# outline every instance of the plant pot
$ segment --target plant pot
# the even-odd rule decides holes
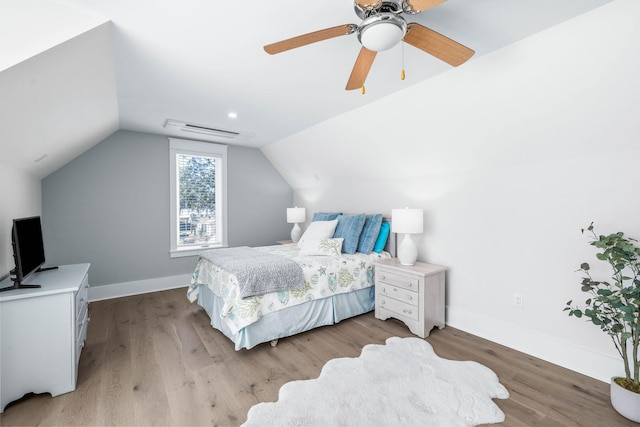
[[[626,418],[640,424],[640,394],[626,389],[617,384],[614,380],[617,377],[611,377],[611,385],[610,396],[612,405],[617,412]]]

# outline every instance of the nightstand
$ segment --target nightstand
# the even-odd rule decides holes
[[[441,330],[445,325],[445,275],[446,267],[419,262],[412,266],[402,266],[397,258],[392,258],[375,264],[375,317],[382,320],[392,317],[400,320],[407,325],[410,331],[422,338],[427,337],[435,325]]]

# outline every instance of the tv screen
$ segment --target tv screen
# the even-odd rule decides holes
[[[12,239],[14,247],[14,254],[16,269],[15,273],[17,281],[20,282],[33,271],[37,269],[45,263],[44,248],[42,234],[40,217],[30,217],[30,218],[13,219],[13,226]]]

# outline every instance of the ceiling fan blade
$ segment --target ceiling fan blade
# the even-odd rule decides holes
[[[358,27],[354,24],[346,24],[317,31],[298,36],[278,42],[264,46],[264,50],[271,55],[279,53],[292,49],[332,38],[350,34],[354,32]]]
[[[350,90],[358,89],[363,86],[373,62],[376,56],[377,52],[369,50],[363,47],[362,47],[353,68],[345,89]]]
[[[446,0],[405,0],[405,8],[404,8],[407,13],[418,13],[438,5],[444,2]]]
[[[355,0],[355,4],[357,4],[361,9],[366,10],[370,10],[379,8],[382,4],[382,0]]]
[[[407,32],[403,40],[407,43],[424,51],[453,66],[458,66],[465,62],[474,55],[474,51],[455,41],[435,31],[416,23],[409,23],[407,26]]]

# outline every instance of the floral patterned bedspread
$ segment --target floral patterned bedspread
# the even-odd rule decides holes
[[[344,254],[337,256],[299,256],[299,249],[296,244],[259,247],[257,249],[296,260],[303,269],[305,286],[302,290],[276,292],[244,299],[240,298],[237,279],[234,275],[204,259],[200,258],[195,268],[187,294],[189,300],[193,302],[197,300],[200,285],[204,285],[224,301],[222,312],[219,314],[235,335],[242,328],[255,322],[264,315],[309,301],[366,288],[373,285],[373,266],[375,262],[391,257],[387,252],[366,254],[357,253],[352,255]]]

